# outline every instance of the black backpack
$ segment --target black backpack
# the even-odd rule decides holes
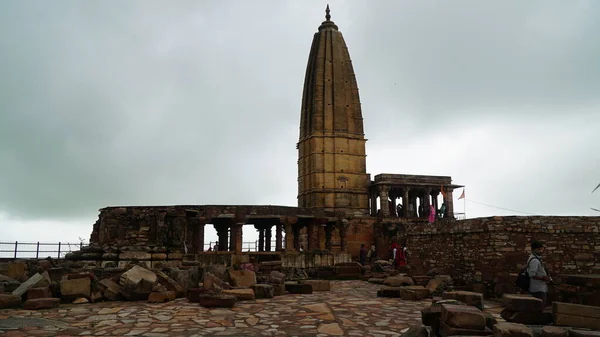
[[[530,276],[528,272],[528,268],[531,261],[538,258],[534,257],[528,261],[528,262],[526,267],[522,270],[519,273],[516,280],[515,285],[522,290],[526,292],[529,292],[530,280],[531,282]]]

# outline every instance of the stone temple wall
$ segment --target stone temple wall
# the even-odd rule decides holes
[[[410,253],[409,260],[413,275],[422,275],[435,268],[438,272],[450,275],[466,284],[481,282],[492,286],[496,284],[512,285],[519,270],[523,268],[530,253],[530,244],[532,240],[544,241],[547,247],[544,258],[546,266],[551,275],[566,274],[600,274],[600,217],[579,217],[537,216],[519,217],[513,216],[497,217],[479,218],[457,221],[441,221],[433,224],[417,223],[404,227],[403,232],[399,234],[401,240],[405,239]]]

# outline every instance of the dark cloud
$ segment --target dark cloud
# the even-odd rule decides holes
[[[167,5],[159,1],[128,1],[117,6],[100,1],[64,1],[27,3],[8,1],[0,3],[0,139],[0,212],[25,221],[82,219],[81,230],[87,234],[100,207],[119,204],[296,204],[296,149],[303,78],[311,40],[324,15],[324,1],[215,2],[181,1]],[[360,86],[367,139],[369,173],[387,172],[453,175],[456,182],[466,184],[473,200],[533,213],[590,214],[589,207],[600,206],[599,196],[588,194],[598,181],[597,136],[600,78],[599,3],[592,1],[545,1],[361,2],[331,1],[332,15],[346,39]],[[505,214],[499,210],[472,205],[472,215]]]

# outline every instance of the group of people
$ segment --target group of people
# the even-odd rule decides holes
[[[434,222],[436,218],[444,218],[448,216],[447,211],[448,211],[445,203],[442,203],[439,209],[437,211],[433,205],[429,205],[428,210],[424,209],[424,205],[422,203],[416,211],[413,204],[409,202],[408,207],[408,217],[427,217],[430,223]],[[398,217],[404,217],[404,209],[402,204],[397,205],[395,211],[394,209],[392,201],[389,201],[390,212]]]
[[[391,258],[394,267],[398,269],[402,267],[407,265],[407,248],[405,242],[399,245],[393,240],[390,249]],[[371,262],[377,258],[377,254],[376,250],[375,245],[371,245],[370,249],[367,250],[364,244],[361,244],[361,248],[359,256],[359,262],[363,265],[365,265],[367,261]]]

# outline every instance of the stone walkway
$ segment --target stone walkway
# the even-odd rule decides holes
[[[387,336],[398,336],[412,324],[420,324],[420,310],[429,305],[429,301],[411,302],[388,298],[376,298],[376,292],[379,286],[359,281],[334,281],[329,292],[316,292],[311,295],[286,295],[273,298],[239,302],[231,309],[207,309],[183,299],[161,304],[151,304],[144,302],[108,302],[74,305],[62,305],[56,309],[36,311],[18,310],[0,310],[0,336],[144,336],[151,337],[174,336],[360,336],[382,337]]]

